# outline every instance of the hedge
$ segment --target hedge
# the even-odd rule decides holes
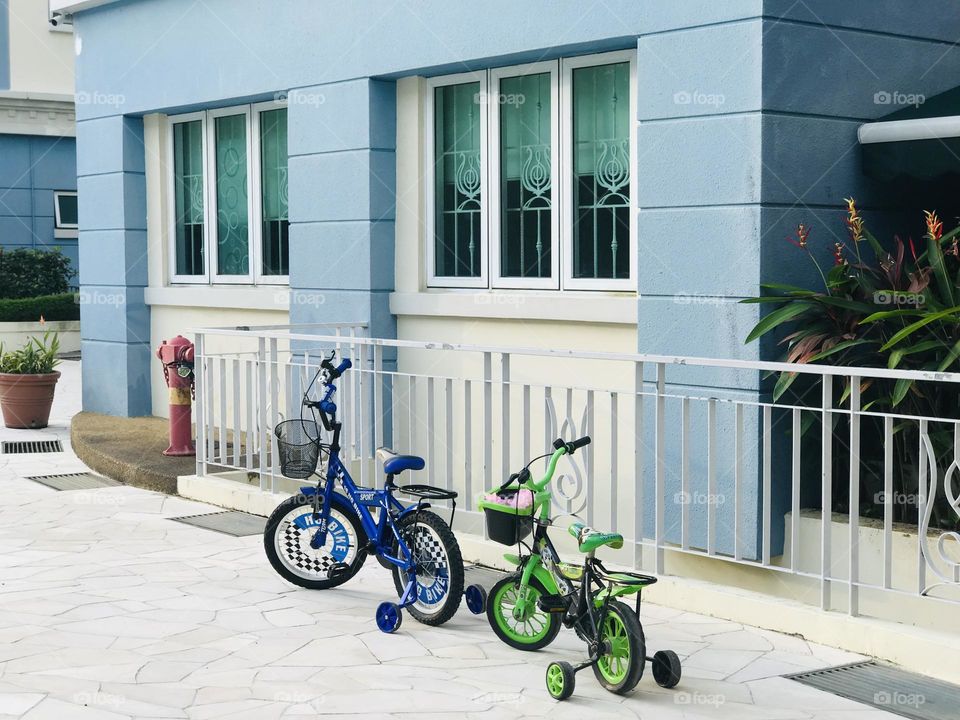
[[[34,322],[39,320],[41,316],[48,321],[58,321],[79,320],[80,314],[79,296],[73,293],[63,293],[29,298],[7,299],[0,299],[0,322]]]
[[[57,248],[46,250],[40,250],[29,248],[22,248],[14,250],[0,250],[0,298],[33,298],[63,294],[68,292],[71,281],[76,274],[71,265],[71,261]]]

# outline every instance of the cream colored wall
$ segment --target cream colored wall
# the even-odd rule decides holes
[[[11,91],[74,95],[74,33],[51,31],[49,27],[47,3],[42,0],[9,0],[10,78]]]
[[[174,286],[167,283],[169,258],[166,238],[169,229],[168,144],[169,140],[165,115],[153,114],[144,117],[144,135],[147,202],[148,287],[146,291],[146,299],[151,311],[151,346],[156,347],[164,340],[182,334],[193,341],[194,337],[188,330],[196,328],[287,324],[289,320],[289,290],[284,287],[262,287],[236,286],[227,288],[203,286]],[[154,415],[168,417],[167,391],[158,361],[151,379],[151,393]],[[212,339],[207,348],[207,352],[232,352],[253,350],[228,338]]]
[[[568,409],[566,393],[558,388],[591,386],[603,390],[593,395],[593,465],[591,479],[596,523],[607,526],[615,525],[629,535],[633,528],[634,483],[622,479],[634,477],[633,458],[620,456],[617,472],[611,472],[611,447],[632,447],[634,364],[512,355],[510,369],[510,410],[504,413],[500,384],[492,385],[490,403],[491,437],[484,438],[484,394],[482,353],[402,349],[397,360],[401,375],[395,382],[394,443],[397,449],[434,455],[428,462],[429,480],[476,492],[504,480],[507,470],[516,470],[525,462],[523,440],[528,433],[531,454],[541,454],[548,428],[566,436],[585,433],[583,412],[589,401],[585,391],[574,392]],[[424,125],[422,95],[426,83],[419,77],[398,80],[396,263],[395,291],[391,298],[391,309],[397,316],[398,339],[502,347],[633,353],[637,351],[636,294],[434,289],[426,288],[424,201]],[[583,454],[571,462],[564,460],[560,470],[572,479],[582,470]],[[469,434],[466,427],[465,379],[472,379]],[[550,420],[544,386],[554,386],[552,403],[557,420]],[[492,355],[493,379],[500,378],[500,356]],[[506,437],[501,430],[504,415],[509,415],[510,431]],[[528,391],[530,407],[524,423],[523,396]],[[484,467],[483,460],[487,446],[491,457],[491,467]],[[509,443],[507,468],[502,461],[505,441]],[[610,391],[624,391],[616,397],[617,407],[611,402]],[[449,423],[446,414],[448,388],[451,393]],[[452,478],[445,477],[449,450]],[[432,385],[435,402],[432,408],[427,404]],[[560,431],[565,419],[574,424]],[[414,376],[412,393],[407,378]]]

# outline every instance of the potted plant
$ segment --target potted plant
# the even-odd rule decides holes
[[[41,339],[32,336],[21,349],[7,352],[0,345],[0,404],[6,428],[42,428],[47,427],[56,384],[61,374],[54,369],[59,362],[56,356],[59,349],[59,339],[56,333],[47,332]]]

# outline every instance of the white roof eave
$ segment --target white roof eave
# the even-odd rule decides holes
[[[72,14],[93,8],[117,2],[119,0],[50,0],[50,11],[66,14]]]

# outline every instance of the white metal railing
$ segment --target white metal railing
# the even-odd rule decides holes
[[[634,547],[634,566],[664,573],[677,555],[714,559],[817,581],[821,606],[860,614],[860,589],[960,603],[960,419],[864,410],[861,399],[861,381],[913,379],[930,393],[960,384],[960,374],[629,354],[478,346],[369,338],[361,325],[197,329],[197,472],[252,475],[264,491],[282,488],[271,430],[281,419],[300,416],[301,395],[316,372],[321,354],[333,347],[355,364],[338,384],[345,458],[354,463],[361,484],[376,484],[373,450],[384,442],[427,458],[426,482],[459,490],[469,528],[482,529],[474,497],[549,448],[552,438],[592,434],[594,443],[566,461],[553,486],[557,512],[578,514],[592,525],[622,533]],[[784,371],[806,375],[818,402],[770,402],[757,389],[760,373]],[[896,522],[899,506],[912,504],[904,523]],[[849,383],[849,397],[841,404],[837,399],[840,386]],[[947,513],[946,522],[934,523],[934,510]],[[847,479],[842,489],[834,479],[839,470]],[[864,488],[877,489],[875,498],[863,497]],[[833,456],[849,460],[839,468]],[[903,489],[915,480],[916,493]]]

